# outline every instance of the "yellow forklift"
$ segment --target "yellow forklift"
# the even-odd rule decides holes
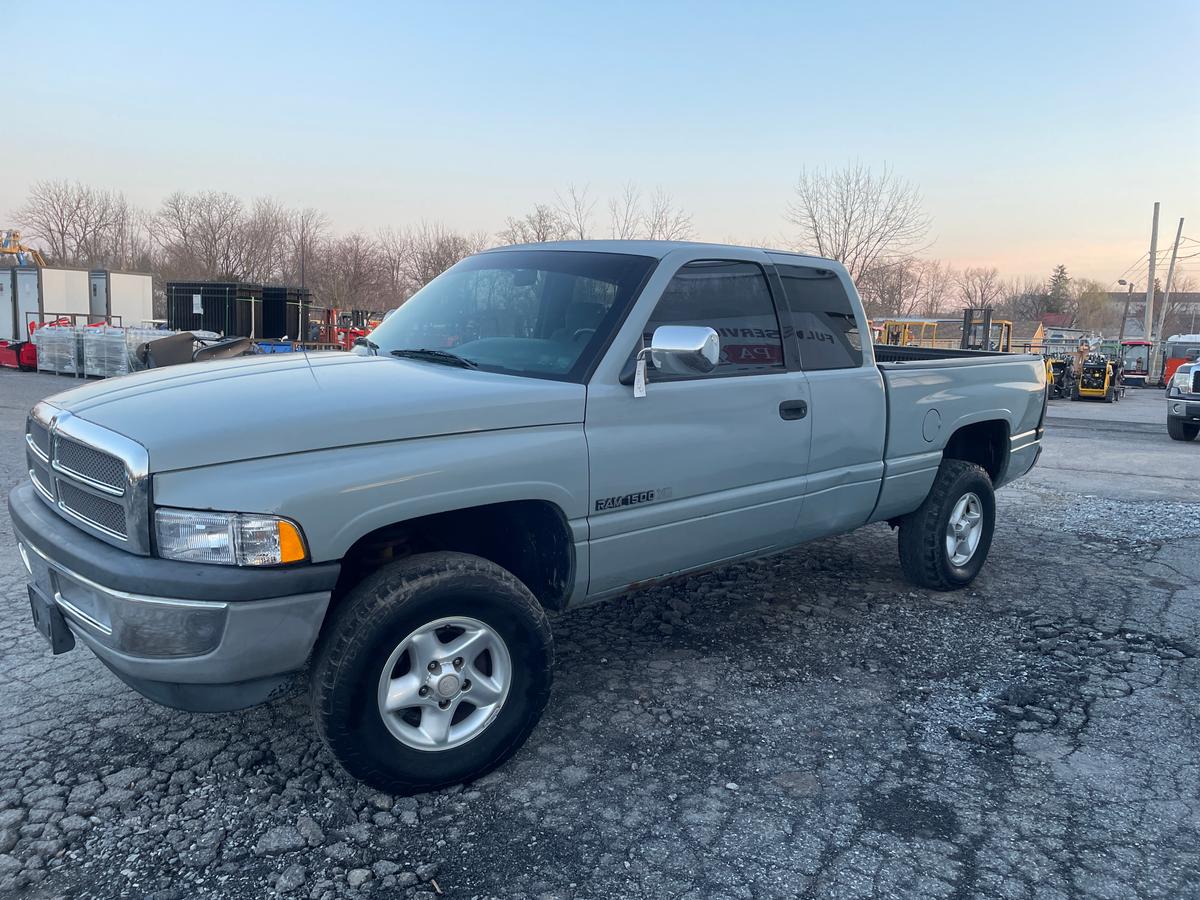
[[[980,350],[1011,353],[1012,331],[1012,321],[993,318],[993,309],[989,307],[964,309],[960,349]]]

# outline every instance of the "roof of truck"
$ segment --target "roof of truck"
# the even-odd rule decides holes
[[[660,259],[676,249],[709,249],[716,252],[731,249],[754,249],[769,253],[819,261],[837,265],[835,261],[821,257],[784,250],[727,244],[683,241],[649,240],[570,240],[510,245],[492,248],[485,252],[500,252],[512,250],[556,250],[619,253],[646,256]]]

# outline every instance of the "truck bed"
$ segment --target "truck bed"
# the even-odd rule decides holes
[[[933,348],[876,344],[873,345],[876,362],[880,364],[889,363],[931,362],[954,360],[962,362],[970,360],[992,359],[996,357],[1019,358],[1026,354],[1016,354],[999,351],[969,350],[953,348]]]
[[[1006,442],[1008,463],[991,472],[997,487],[1025,473],[1035,460],[1045,402],[1045,369],[1041,357],[1029,354],[876,345],[877,364],[885,384],[887,421],[884,484],[876,517],[885,517],[911,511],[928,492],[947,444],[960,429],[974,427],[985,430],[976,437],[986,441],[991,435]]]

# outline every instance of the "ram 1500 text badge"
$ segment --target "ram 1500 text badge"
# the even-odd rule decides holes
[[[269,355],[162,369],[79,387],[38,404],[27,419],[28,478],[8,498],[36,624],[57,653],[83,642],[119,677],[152,700],[184,709],[217,711],[257,704],[309,662],[313,713],[319,733],[349,773],[395,793],[422,790],[479,776],[516,751],[536,724],[550,695],[554,648],[546,614],[620,595],[648,581],[787,550],[807,541],[884,520],[898,526],[901,568],[916,585],[944,591],[970,584],[986,560],[996,519],[993,490],[1029,471],[1039,454],[1046,395],[1042,360],[1028,355],[872,347],[863,307],[843,266],[829,260],[757,249],[688,243],[603,241],[518,246],[481,253],[461,261],[405,302],[353,353]]]

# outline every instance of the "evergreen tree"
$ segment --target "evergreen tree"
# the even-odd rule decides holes
[[[1049,311],[1058,313],[1066,311],[1070,298],[1070,277],[1067,272],[1065,265],[1061,264],[1055,267],[1048,284],[1047,298]]]

